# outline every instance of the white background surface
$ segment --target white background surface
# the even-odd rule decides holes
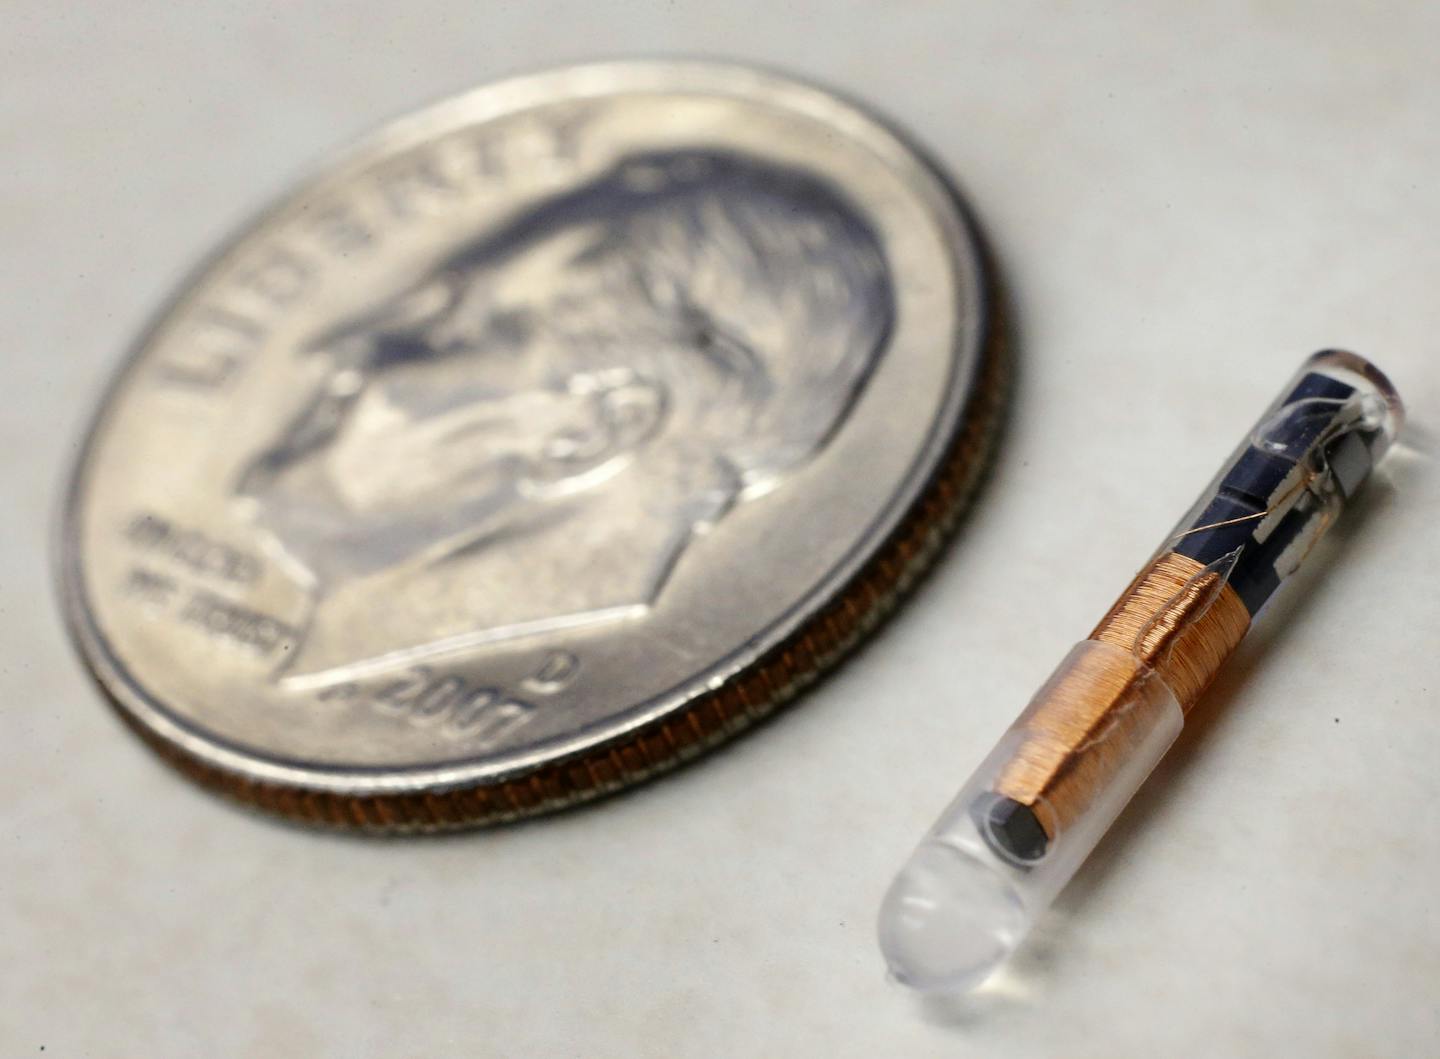
[[[1440,393],[1439,9],[1432,5],[1156,4],[1127,17],[1091,5],[743,3],[65,4],[5,2],[0,8],[0,470],[0,1055],[91,1056],[1416,1056],[1440,1054],[1440,770],[1437,486],[1423,459],[1401,453],[1216,685],[1201,715],[1002,982],[966,1004],[921,1004],[884,981],[871,926],[884,887],[914,842],[1071,642],[1084,634],[1305,353],[1346,344],[1383,364],[1433,438]],[[144,317],[202,251],[322,153],[397,112],[497,75],[574,58],[691,53],[763,61],[842,87],[913,130],[960,177],[991,235],[1016,304],[1021,375],[1001,458],[950,556],[878,642],[792,712],[702,764],[599,807],[491,833],[387,842],[309,833],[247,815],[189,788],[132,741],[89,688],[60,631],[46,558],[57,487],[95,394]]]

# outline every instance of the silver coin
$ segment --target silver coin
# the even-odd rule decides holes
[[[62,589],[72,631],[101,686],[134,729],[191,777],[258,806],[316,822],[378,828],[434,828],[514,818],[619,788],[712,746],[784,702],[854,645],[928,562],[973,482],[993,433],[1002,375],[981,255],[951,188],[894,133],[857,108],[813,87],[731,65],[638,62],[577,67],[487,86],[389,125],[265,212],[203,265],[144,333],[99,410],[72,482],[64,527]]]

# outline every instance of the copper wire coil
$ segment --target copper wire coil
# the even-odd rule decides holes
[[[1248,629],[1250,616],[1242,601],[1219,573],[1177,552],[1159,554],[1138,576],[1088,637],[1120,650],[1087,654],[1076,665],[1057,674],[1034,699],[1019,724],[1025,735],[1011,760],[996,779],[995,792],[1030,808],[1051,840],[1084,812],[1156,721],[1151,712],[1164,707],[1164,699],[1140,693],[1138,682],[1162,679],[1187,714]]]
[[[1221,574],[1208,572],[1197,561],[1174,552],[1163,553],[1141,572],[1087,638],[1131,650],[1166,682],[1187,715],[1248,629],[1251,617],[1239,596],[1228,584],[1215,585]]]

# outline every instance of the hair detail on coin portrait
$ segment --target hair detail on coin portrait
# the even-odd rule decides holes
[[[236,491],[265,541],[314,595],[313,616],[282,677],[291,682],[324,684],[403,664],[436,652],[645,614],[690,542],[738,504],[774,489],[825,446],[850,411],[883,350],[895,312],[890,276],[878,237],[836,189],[805,173],[734,153],[679,151],[629,157],[587,184],[539,204],[479,238],[363,316],[342,321],[295,355],[323,364],[323,381],[288,424],[248,462]]]

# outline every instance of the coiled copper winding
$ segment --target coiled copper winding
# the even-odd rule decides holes
[[[1088,637],[1120,650],[1085,654],[1074,667],[1062,670],[1038,693],[1019,723],[1024,738],[994,784],[995,792],[1030,809],[1050,840],[1079,817],[1156,721],[1149,711],[1166,707],[1163,697],[1138,693],[1137,682],[1161,679],[1187,714],[1248,629],[1250,614],[1221,571],[1174,552],[1165,552],[1144,568]]]

